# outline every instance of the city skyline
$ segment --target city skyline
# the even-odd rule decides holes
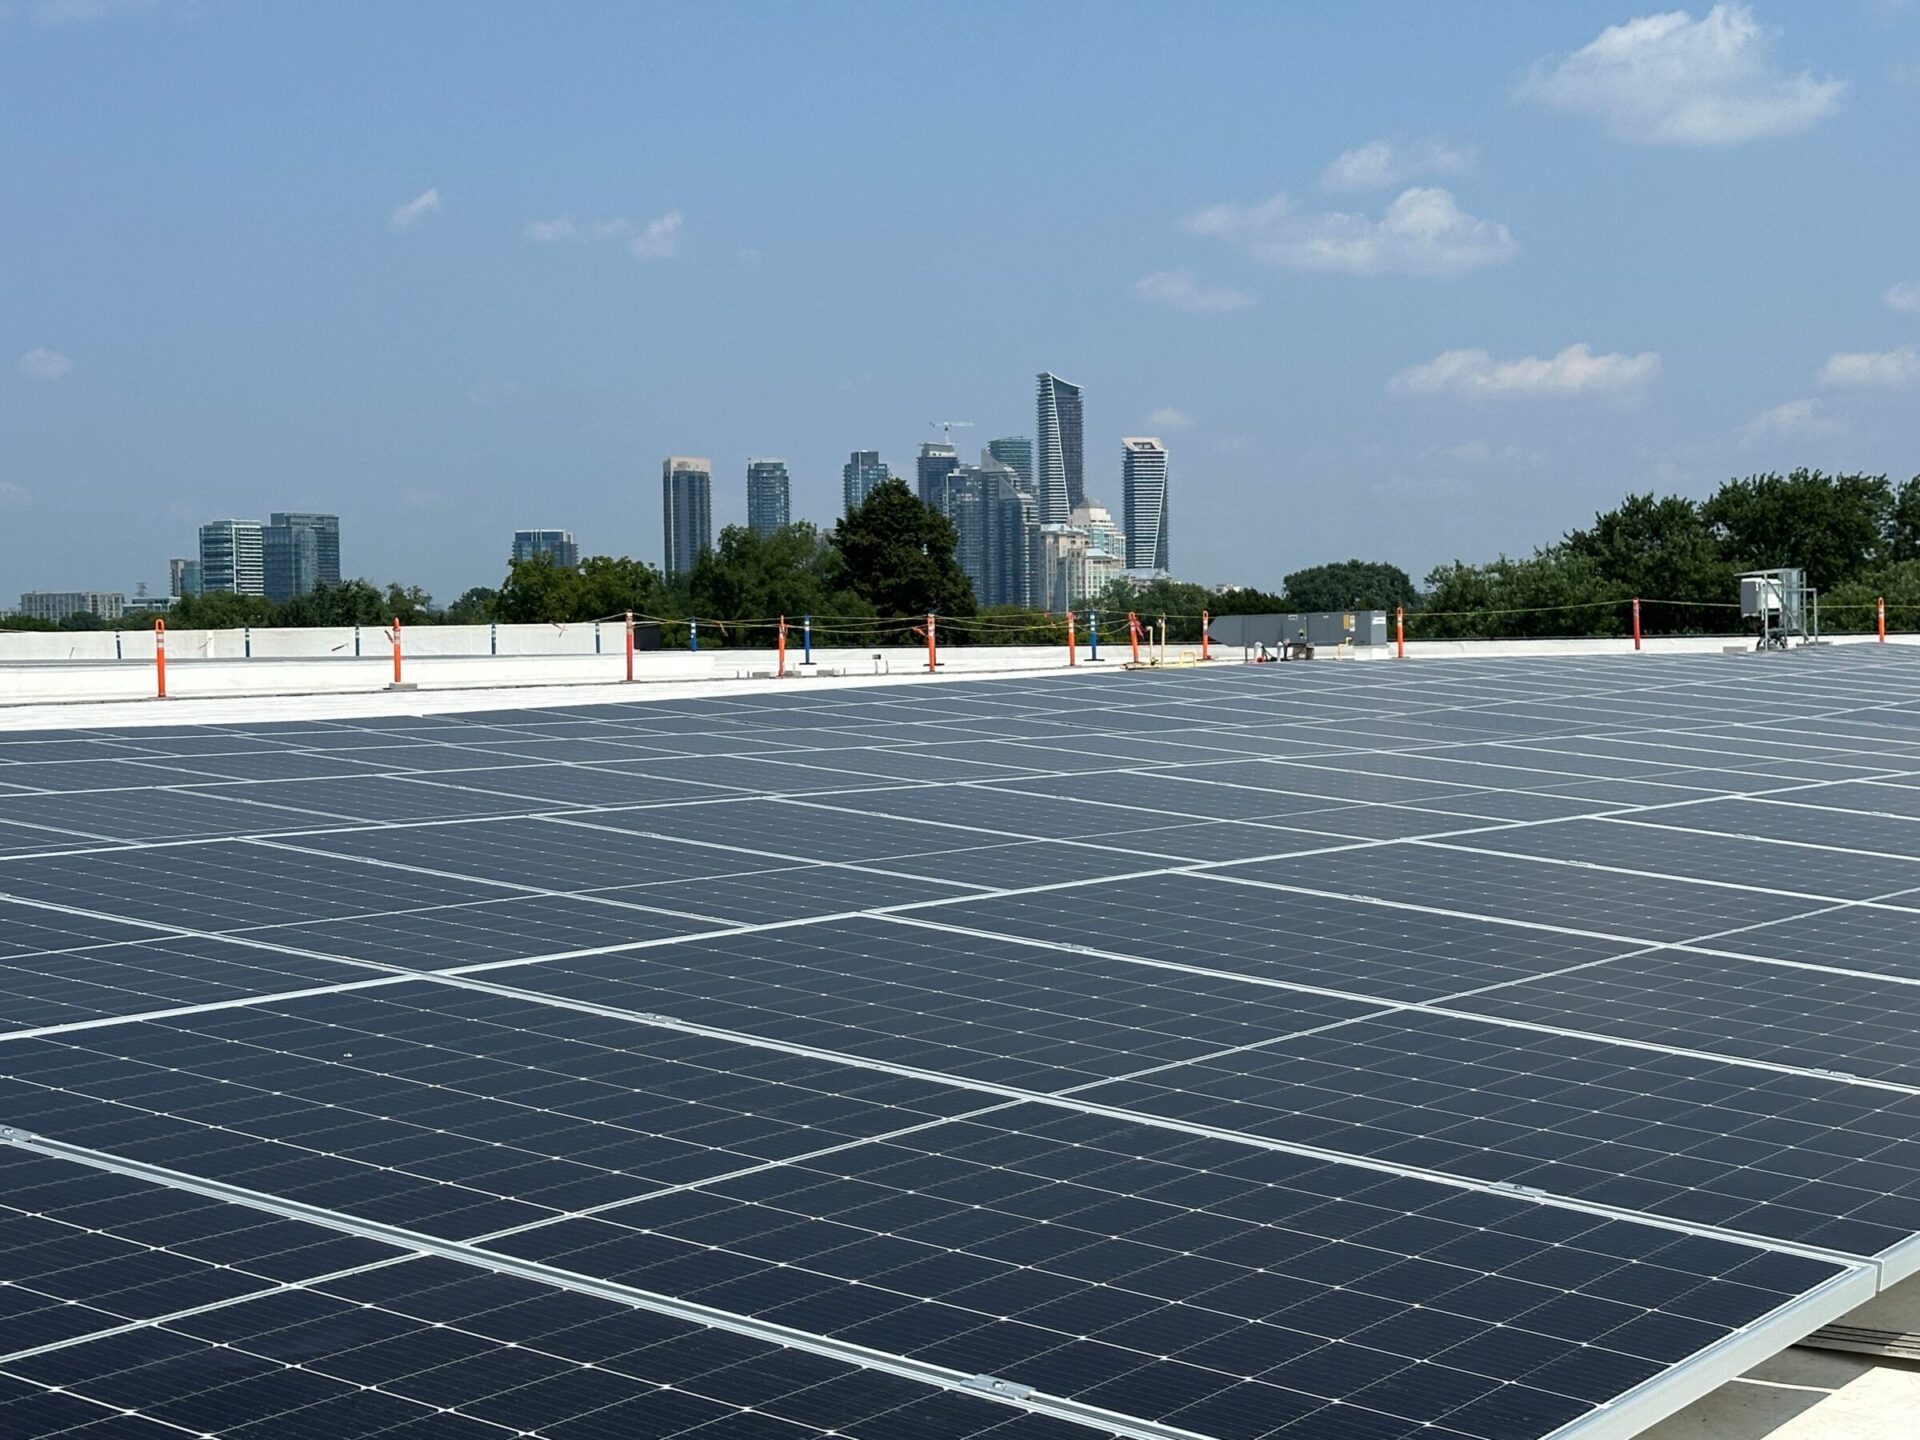
[[[62,137],[13,156],[9,189],[31,220],[0,235],[0,579],[8,590],[151,583],[206,517],[259,515],[272,503],[344,515],[355,574],[419,583],[443,598],[498,579],[492,559],[535,495],[600,550],[660,556],[659,514],[632,500],[654,457],[694,443],[715,456],[785,455],[794,515],[829,518],[849,448],[874,448],[908,476],[929,416],[967,417],[970,438],[1033,433],[1032,374],[1044,366],[1087,387],[1088,488],[1116,504],[1106,458],[1119,435],[1160,435],[1178,449],[1179,573],[1256,584],[1354,550],[1345,510],[1369,514],[1367,555],[1409,570],[1528,551],[1634,490],[1704,495],[1729,476],[1804,465],[1907,476],[1920,468],[1920,156],[1909,143],[1920,95],[1920,5],[1489,0],[1472,28],[1436,6],[1312,7],[1116,8],[1099,17],[985,4],[958,35],[935,13],[853,4],[802,17],[716,1],[660,25],[641,12],[507,13],[459,26],[432,7],[13,3],[0,14],[0,112],[7,134]],[[980,67],[1032,103],[877,118],[870,92],[820,93],[798,113],[780,97],[794,73],[908,74],[936,49],[955,74]],[[1111,81],[1151,52],[1175,100],[1150,107]],[[659,63],[658,103],[631,105],[633,57]],[[992,204],[993,225],[929,227],[921,217]],[[747,518],[730,457],[714,525]],[[884,174],[887,195],[849,224],[849,198]],[[433,75],[433,104],[390,104],[417,75]],[[1259,509],[1289,517],[1277,534],[1243,523]],[[1633,52],[1600,65],[1603,33]]]

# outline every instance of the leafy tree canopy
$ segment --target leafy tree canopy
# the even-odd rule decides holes
[[[1408,573],[1393,564],[1353,560],[1313,566],[1286,575],[1283,589],[1290,609],[1305,612],[1327,612],[1354,609],[1392,609],[1403,606],[1411,608],[1419,599]]]
[[[838,581],[884,616],[909,616],[931,612],[945,616],[968,617],[977,609],[971,585],[955,558],[958,535],[949,519],[922,503],[897,477],[874,487],[864,502],[838,521],[829,540],[838,558]]]

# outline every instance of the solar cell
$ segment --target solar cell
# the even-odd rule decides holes
[[[1160,1073],[1081,1092],[1083,1099],[1195,1123],[1546,1192],[1789,1242],[1872,1256],[1898,1247],[1920,1231],[1920,1096],[1816,1076],[1791,1074],[1441,1016],[1404,1014],[1355,1020],[1237,1054],[1174,1066]],[[1839,1128],[1856,1142],[1837,1154],[1829,1142]]]
[[[981,1098],[948,1087],[655,1029],[500,997],[421,984],[305,998],[6,1042],[0,1113],[20,1129],[437,1235],[468,1236],[755,1165],[976,1107]]]
[[[1379,1008],[1218,978],[1067,954],[1003,940],[857,920],[656,947],[642,955],[615,955],[494,972],[490,978],[512,986],[885,1061],[1001,1083],[1053,1090],[1239,1046]]]
[[[1261,887],[1234,885],[1197,874],[1160,876],[1079,888],[1071,895],[1011,895],[939,906],[916,913],[931,922],[1146,958],[1285,983],[1356,991],[1389,999],[1431,999],[1610,957],[1626,948],[1619,941],[1566,933],[1517,930],[1464,917],[1362,905],[1331,896],[1286,894]],[[1320,862],[1343,881],[1349,851]]]
[[[215,1304],[397,1257],[404,1252],[359,1237],[38,1154],[16,1145],[0,1144],[0,1252],[5,1255],[5,1277],[0,1282],[0,1351],[11,1357],[186,1309]]]
[[[123,1410],[152,1424],[154,1434],[202,1433],[254,1437],[392,1435],[421,1440],[487,1440],[507,1434],[574,1440],[697,1435],[702,1440],[811,1440],[831,1433],[859,1440],[899,1440],[945,1434],[960,1440],[1059,1440],[1094,1434],[976,1396],[937,1390],[894,1376],[517,1279],[480,1275],[450,1262],[419,1259],[308,1288],[234,1303],[0,1366],[16,1382],[0,1393],[0,1424],[11,1434],[52,1434],[47,1417],[60,1414],[79,1424]]]
[[[1765,663],[1644,656],[1426,666],[1233,667],[843,690],[798,687],[679,700],[0,738],[0,1117],[143,1179],[0,1145],[0,1241],[23,1284],[0,1291],[54,1348],[0,1341],[0,1433],[28,1436],[528,1436],[1070,1440],[1094,1404],[1139,1436],[1158,1424],[1221,1440],[1533,1440],[1583,1419],[1613,1440],[1841,1311],[1911,1261],[1920,1222],[1920,955],[1911,941],[1920,672],[1888,648]]]
[[[1344,857],[1331,877],[1324,864],[1296,857],[1226,868],[1221,874],[1268,884],[1304,886],[1320,892],[1356,894],[1394,903],[1425,906],[1538,925],[1565,926],[1588,932],[1649,940],[1683,941],[1812,912],[1822,908],[1819,900],[1689,884],[1683,881],[1603,871],[1527,858],[1413,845],[1393,845],[1358,851]]]
[[[0,1036],[22,1029],[140,1013],[174,1006],[217,1004],[241,998],[366,979],[365,970],[330,960],[212,938],[171,936],[160,939],[144,938],[135,943],[98,943],[61,951],[13,954],[0,960]]]
[[[1486,992],[1452,1002],[1462,1009],[1614,1036],[1920,1086],[1920,985],[1791,965],[1772,965],[1672,949],[1659,949]]]
[[[1664,875],[1799,892],[1819,897],[1864,899],[1881,896],[1906,906],[1917,902],[1896,898],[1901,890],[1920,889],[1920,855],[1912,859],[1858,854],[1802,845],[1704,833],[1678,837],[1671,830],[1636,818],[1604,821],[1579,820],[1509,832],[1484,832],[1448,843],[1450,847],[1548,857]]]
[[[1541,1435],[1712,1344],[1835,1272],[1821,1262],[1211,1141],[1176,1142],[1118,1120],[1031,1111],[941,1127],[906,1142],[881,1142],[528,1231],[489,1247],[856,1343],[883,1342],[912,1358],[1004,1379],[1203,1434],[1325,1435],[1332,1415],[1351,1416],[1369,1434],[1475,1436],[1511,1432],[1516,1411]],[[1233,1429],[1228,1415],[1262,1415],[1258,1431]]]

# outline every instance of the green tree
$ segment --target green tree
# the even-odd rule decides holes
[[[740,644],[765,645],[772,643],[779,615],[797,623],[802,617],[871,616],[874,608],[849,592],[836,590],[838,563],[833,548],[812,523],[799,522],[760,537],[740,525],[723,528],[716,547],[700,556],[687,580],[687,598],[691,614],[729,622],[728,638]]]
[[[251,626],[269,626],[276,623],[277,607],[263,597],[234,594],[230,592],[210,591],[198,595],[184,596],[175,600],[166,618],[169,629],[230,629]]]
[[[528,559],[511,561],[508,575],[496,593],[493,608],[495,618],[505,623],[562,623],[575,619],[582,600],[581,576],[578,570],[560,566],[546,553]]]
[[[382,592],[363,579],[353,579],[334,586],[320,586],[309,594],[289,600],[278,608],[273,624],[291,626],[374,626],[389,624],[395,613],[387,604]]]
[[[1594,560],[1557,547],[1520,560],[1503,557],[1488,564],[1472,565],[1457,561],[1429,572],[1421,614],[1409,617],[1409,638],[1494,638],[1568,636],[1621,633],[1627,623],[1625,603],[1600,574]]]
[[[1797,469],[1784,477],[1772,472],[1727,482],[1700,508],[1703,519],[1713,527],[1736,571],[1791,566],[1806,569],[1809,583],[1824,592],[1885,558],[1896,515],[1896,499],[1886,476],[1853,473],[1830,476],[1816,470]]]
[[[487,623],[494,618],[493,608],[498,592],[491,587],[477,586],[468,589],[446,609],[443,618],[446,624],[474,624]]]
[[[1121,578],[1112,582],[1086,604],[1085,609],[1101,616],[1102,638],[1116,644],[1125,640],[1125,617],[1131,611],[1145,624],[1166,617],[1169,640],[1195,643],[1199,638],[1202,615],[1282,613],[1293,609],[1285,597],[1243,587],[1219,594],[1201,585],[1164,578],[1142,581]]]
[[[1284,576],[1284,591],[1290,609],[1306,612],[1326,612],[1356,609],[1393,609],[1400,606],[1413,607],[1419,596],[1407,572],[1392,564],[1354,559],[1308,567]]]
[[[1820,620],[1823,631],[1865,633],[1875,629],[1877,622],[1876,605],[1880,599],[1886,600],[1888,629],[1909,632],[1920,630],[1920,558],[1909,558],[1862,573],[1838,585],[1821,597]]]
[[[586,621],[620,615],[629,610],[645,615],[663,615],[673,608],[666,581],[656,567],[627,557],[591,556],[583,560],[576,575],[570,614],[546,618]]]
[[[836,588],[845,588],[869,604],[878,616],[893,618],[931,613],[962,618],[974,615],[976,606],[971,584],[956,562],[957,531],[947,518],[924,504],[896,477],[874,487],[864,502],[838,521],[829,540],[837,558]]]
[[[1920,474],[1903,483],[1897,493],[1891,515],[1890,558],[1895,561],[1920,559]]]
[[[1652,493],[1631,495],[1613,510],[1597,514],[1592,528],[1570,532],[1562,547],[1567,555],[1590,561],[1608,593],[1622,599],[1643,598],[1643,623],[1659,630],[1713,631],[1729,629],[1732,616],[1728,608],[1737,592],[1733,565],[1726,557],[1723,544],[1694,501],[1676,496],[1657,498]]]

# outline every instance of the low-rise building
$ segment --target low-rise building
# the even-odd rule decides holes
[[[21,595],[18,613],[25,618],[58,623],[78,614],[90,613],[106,620],[116,620],[122,617],[126,607],[124,594],[120,592],[63,592],[29,591]]]

